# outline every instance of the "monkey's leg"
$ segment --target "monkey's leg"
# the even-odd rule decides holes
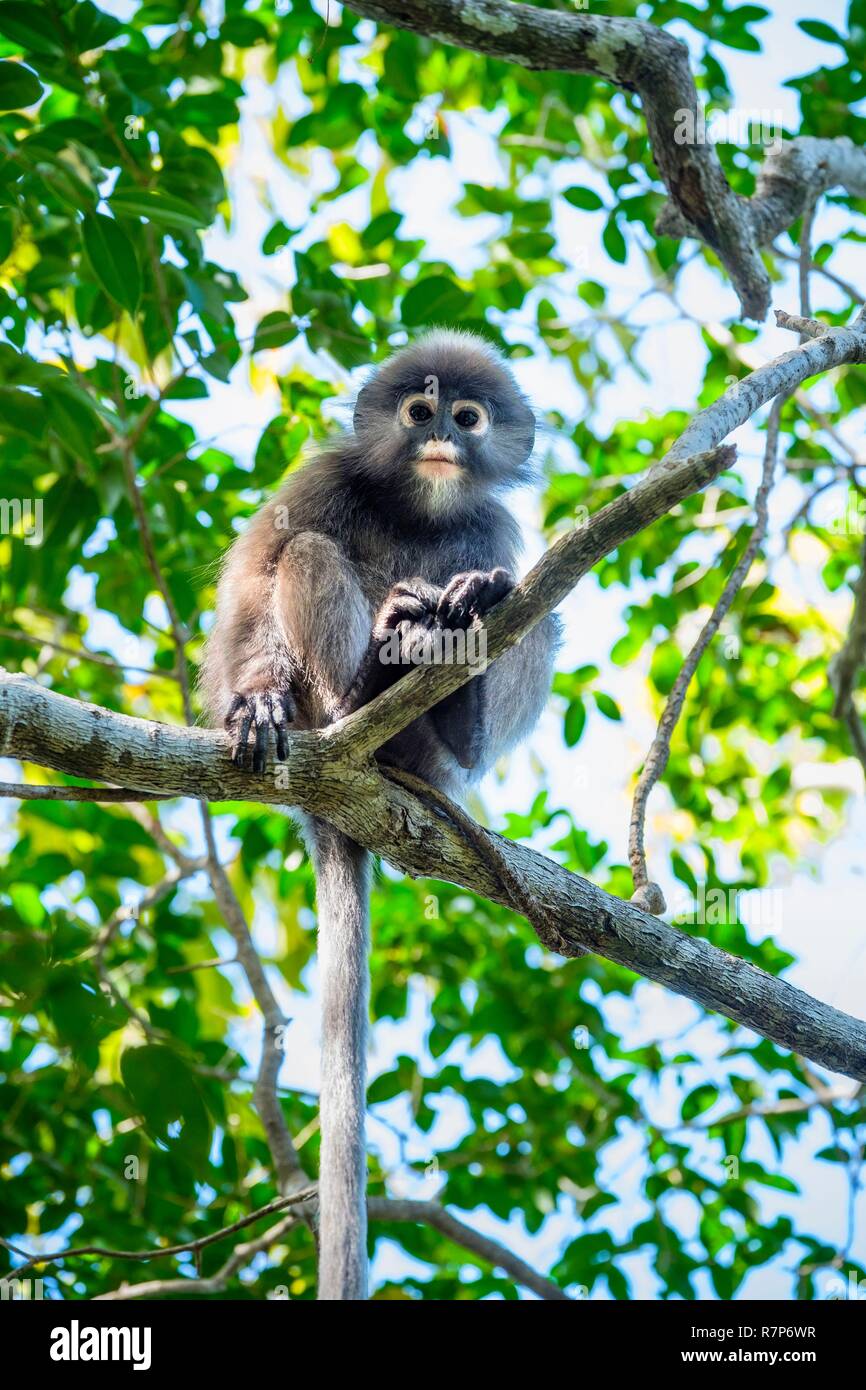
[[[366,644],[371,614],[353,567],[332,540],[318,533],[303,532],[284,544],[269,574],[256,573],[250,581],[253,592],[246,598],[236,640],[244,655],[232,673],[231,696],[225,722],[233,742],[233,756],[240,767],[248,765],[251,746],[253,771],[265,771],[271,728],[276,732],[278,758],[286,757],[286,725],[297,717],[299,705],[305,725],[318,726],[332,719],[345,685],[356,669]]]
[[[538,720],[550,692],[556,655],[561,639],[561,625],[557,615],[549,615],[528,632],[518,645],[510,649],[492,664],[483,678],[487,687],[487,742],[484,753],[484,762],[488,766],[522,739]]]
[[[484,674],[473,678],[470,682],[446,697],[431,709],[430,714],[436,733],[453,754],[460,766],[467,769],[473,769],[479,762],[486,739],[487,694]]]
[[[480,762],[487,739],[488,696],[486,675],[479,675],[434,706],[430,712],[432,721],[438,735],[464,769],[472,769]],[[437,606],[437,625],[444,629],[467,630],[507,594],[513,586],[513,581],[506,569],[498,568],[490,572],[474,571],[454,576],[442,593]]]

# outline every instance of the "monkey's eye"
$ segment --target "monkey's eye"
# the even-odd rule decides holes
[[[487,429],[489,422],[488,412],[483,405],[475,401],[457,400],[452,407],[452,415],[457,425],[462,429],[475,434],[483,434]]]
[[[430,398],[426,395],[419,392],[405,399],[400,406],[399,413],[400,422],[407,427],[424,424],[428,422],[434,418],[438,402],[437,398]]]

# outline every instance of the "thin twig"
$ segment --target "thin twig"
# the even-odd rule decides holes
[[[177,799],[177,793],[163,793],[122,788],[102,788],[67,786],[0,783],[0,797],[28,800],[86,802],[105,804],[159,801]]]
[[[500,1243],[485,1236],[454,1216],[436,1201],[387,1198],[368,1198],[368,1214],[371,1222],[425,1224],[493,1266],[501,1269],[517,1283],[533,1291],[542,1299],[572,1301],[562,1288],[538,1272]],[[292,1195],[279,1198],[220,1230],[186,1243],[140,1251],[121,1251],[95,1245],[82,1246],[51,1254],[29,1256],[24,1264],[14,1269],[13,1277],[20,1278],[32,1268],[84,1256],[141,1262],[188,1253],[198,1254],[208,1247],[276,1212],[316,1201],[317,1189],[313,1184]],[[121,1285],[119,1289],[96,1297],[104,1300],[122,1300],[187,1294],[198,1297],[223,1290],[232,1276],[255,1254],[267,1249],[296,1222],[293,1214],[250,1242],[238,1246],[216,1274],[205,1279],[182,1278]],[[21,1256],[24,1252],[4,1241],[0,1242]]]
[[[856,754],[866,774],[866,730],[855,705],[853,696],[855,681],[860,670],[866,663],[866,538],[864,538],[859,576],[854,588],[854,606],[847,636],[843,645],[828,667],[828,677],[835,694],[833,713],[847,725]]]
[[[649,879],[645,850],[645,818],[649,795],[667,767],[672,736],[679,720],[690,684],[704,653],[721,626],[743,583],[766,533],[769,519],[768,500],[776,467],[780,416],[787,396],[778,396],[769,411],[762,477],[755,503],[756,520],[748,542],[699,636],[683,663],[669,695],[635,790],[630,822],[628,852],[635,890],[632,900],[646,911],[658,915],[666,909],[661,887]]]
[[[83,647],[79,649],[69,647],[55,641],[18,630],[0,627],[0,638],[48,648],[67,657],[92,663],[111,669],[121,674],[128,670],[138,672],[153,677],[161,677],[174,681],[178,678],[176,672],[130,663],[121,662]]]
[[[237,1232],[274,1213],[303,1203],[315,1196],[316,1190],[315,1184],[294,1194],[278,1198],[217,1231],[184,1243],[168,1246],[156,1247],[142,1251],[117,1250],[97,1245],[74,1247],[52,1254],[34,1254],[27,1257],[26,1264],[15,1268],[14,1275],[19,1278],[31,1268],[39,1265],[61,1263],[69,1259],[87,1256],[95,1256],[116,1260],[146,1261],[179,1255],[185,1253],[197,1253]]]

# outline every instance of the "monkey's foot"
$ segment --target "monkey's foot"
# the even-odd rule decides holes
[[[490,609],[509,593],[514,586],[514,580],[504,568],[499,567],[489,572],[474,571],[456,575],[449,582],[438,601],[437,620],[443,628],[462,629],[469,627],[473,620],[482,618]]]
[[[296,713],[294,699],[289,691],[275,687],[258,691],[234,694],[224,724],[232,742],[232,759],[239,768],[249,768],[252,749],[252,771],[262,774],[266,768],[271,727],[275,731],[277,759],[286,760],[288,750],[286,739],[287,726],[294,720]]]

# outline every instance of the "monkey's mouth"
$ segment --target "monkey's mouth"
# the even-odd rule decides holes
[[[451,457],[428,455],[416,462],[416,470],[422,477],[439,480],[445,479],[450,480],[456,479],[461,473],[461,465]]]

